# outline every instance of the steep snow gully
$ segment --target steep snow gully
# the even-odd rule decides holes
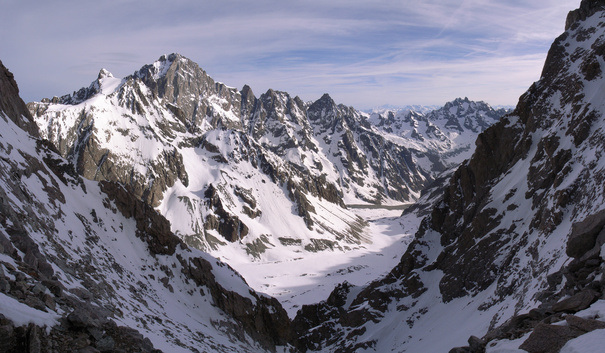
[[[0,352],[462,352],[479,353],[600,352],[605,342],[605,163],[602,157],[605,146],[605,0],[585,1],[568,15],[564,33],[555,40],[549,52],[540,79],[529,88],[513,111],[494,110],[487,104],[459,98],[436,110],[363,112],[335,103],[328,94],[311,103],[271,89],[257,97],[247,85],[239,90],[214,81],[197,64],[179,54],[167,55],[122,79],[103,69],[91,85],[68,95],[25,104],[12,74],[0,63]]]

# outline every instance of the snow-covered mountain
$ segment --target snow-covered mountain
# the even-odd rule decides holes
[[[605,132],[605,59],[605,0],[586,0],[568,16],[565,32],[552,44],[541,77],[521,98],[515,110],[478,135],[473,153],[468,147],[470,131],[480,132],[492,118],[479,103],[460,98],[431,113],[363,114],[333,102],[328,95],[308,104],[283,92],[269,91],[256,99],[248,86],[238,91],[211,80],[190,61],[178,55],[167,56],[122,80],[103,71],[91,86],[67,96],[29,105],[42,131],[68,160],[55,153],[51,144],[39,139],[32,118],[18,98],[1,99],[0,248],[0,326],[11,338],[0,342],[15,350],[52,344],[67,347],[152,351],[152,345],[166,351],[419,352],[599,352],[605,342],[605,188]],[[300,277],[289,273],[296,265],[345,257],[349,267],[330,264],[323,282],[357,277],[378,261],[387,273],[368,284],[343,282],[322,302],[302,306],[292,321],[279,301],[253,291],[233,270],[210,256],[187,247],[180,238],[237,263],[250,258],[282,268],[282,274],[304,289]],[[374,221],[346,204],[378,202],[385,204],[419,200],[399,217]],[[0,75],[1,98],[15,83],[7,72]],[[471,157],[454,170],[438,175],[467,156]],[[405,233],[415,232],[411,239],[401,239]],[[258,268],[246,260],[251,273]]]
[[[344,206],[346,185],[329,186],[328,173],[313,175],[308,171],[328,167],[354,177],[347,181],[358,186],[365,182],[359,175],[374,162],[365,155],[371,149],[385,160],[378,168],[399,163],[383,151],[404,153],[405,148],[381,137],[380,131],[367,123],[368,117],[346,107],[337,105],[326,95],[308,106],[282,92],[270,92],[254,101],[255,112],[245,125],[229,114],[229,105],[213,106],[212,99],[233,91],[217,83],[215,96],[207,99],[209,110],[218,113],[199,123],[184,119],[179,107],[169,105],[165,111],[137,101],[154,90],[167,94],[167,86],[141,86],[103,71],[91,86],[68,96],[28,107],[50,119],[42,134],[52,138],[58,148],[41,139],[33,118],[19,97],[13,77],[2,65],[0,79],[0,123],[2,203],[0,226],[0,322],[6,335],[1,344],[2,351],[36,350],[147,351],[270,351],[293,348],[294,337],[289,317],[278,301],[251,290],[238,273],[211,256],[186,246],[172,231],[191,216],[194,206],[206,213],[198,225],[218,238],[232,233],[218,231],[227,221],[246,216],[251,220],[266,214],[276,217],[266,222],[267,234],[285,235],[297,229],[312,231],[318,219],[307,217],[301,209],[323,219],[318,234],[324,238],[313,238],[305,245],[295,238],[277,237],[283,249],[303,245],[308,253],[340,246],[325,240],[325,235],[344,238],[353,247],[367,241],[367,256],[381,238],[364,239],[381,228],[401,227],[400,221],[369,224]],[[334,270],[335,281],[370,264],[388,269],[397,258],[394,251],[386,263],[375,254],[371,260],[356,260],[356,265]],[[253,257],[264,252],[262,241],[245,243],[245,247]],[[147,70],[170,71],[160,62],[137,71],[139,81]],[[239,94],[248,102],[253,97],[248,87]],[[172,226],[152,205],[173,219]],[[120,104],[106,103],[107,96],[117,99]],[[203,83],[196,86],[199,91],[212,88]],[[241,205],[241,213],[227,211]],[[181,215],[180,203],[188,207]],[[317,163],[303,163],[312,157]],[[363,165],[349,165],[348,159]],[[61,149],[69,160],[58,155]],[[152,110],[148,117],[139,113]],[[251,109],[241,103],[240,110]],[[326,155],[337,157],[333,163]]]
[[[605,150],[605,79],[603,75],[605,42],[605,2],[584,0],[579,9],[569,13],[565,32],[551,46],[541,77],[521,98],[514,112],[480,134],[473,157],[457,169],[398,264],[387,276],[364,287],[342,284],[323,303],[303,308],[293,323],[302,349],[311,351],[446,352],[599,352],[605,342],[605,282],[603,277],[605,232],[605,162],[602,155]]]
[[[64,156],[73,160],[83,176],[90,179],[127,181],[143,199],[157,206],[168,189],[178,180],[187,187],[189,173],[183,165],[181,150],[201,148],[210,153],[208,157],[229,167],[246,162],[274,181],[289,183],[299,191],[292,194],[310,194],[336,204],[410,202],[418,198],[420,192],[439,173],[456,163],[447,156],[471,145],[476,135],[504,114],[503,110],[495,111],[487,105],[458,99],[428,116],[413,112],[397,117],[390,111],[370,117],[354,109],[336,104],[327,94],[315,102],[306,104],[287,93],[270,90],[256,98],[248,85],[240,91],[215,82],[196,64],[178,54],[171,54],[123,79],[115,78],[104,69],[91,85],[72,94],[30,105],[43,136],[53,142]],[[308,225],[314,223],[305,202],[298,197],[296,202]],[[230,140],[220,140],[222,136],[226,131],[231,135]],[[301,186],[300,177],[309,181]],[[408,129],[401,124],[410,124],[414,128]]]
[[[67,160],[59,155],[51,144],[40,139],[33,118],[18,97],[12,75],[0,69],[0,306],[0,329],[8,337],[0,342],[0,349],[11,351],[61,349],[148,351],[158,348],[166,351],[473,352],[598,352],[605,342],[605,251],[605,163],[601,157],[605,148],[605,59],[605,0],[585,1],[568,16],[565,32],[552,44],[541,77],[521,98],[514,111],[477,136],[473,155],[448,176],[436,174],[469,153],[457,136],[482,127],[482,112],[468,122],[456,113],[472,114],[481,105],[461,98],[430,114],[364,114],[336,104],[327,95],[309,105],[283,92],[270,91],[256,99],[248,86],[238,92],[187,68],[192,63],[179,55],[168,56],[122,80],[103,71],[92,85],[71,95],[30,105],[44,136],[48,136]],[[323,302],[303,306],[292,322],[278,301],[253,291],[233,270],[210,256],[185,245],[179,238],[237,260],[252,256],[290,269],[281,254],[313,258],[314,250],[337,249],[342,257],[357,249],[369,249],[376,233],[397,235],[417,229],[412,241],[385,243],[381,253],[396,257],[397,265],[384,276],[366,285],[343,282]],[[399,218],[370,223],[345,204],[368,201],[390,203],[420,199]],[[407,183],[391,186],[391,171]],[[348,259],[351,265],[363,261],[362,256]]]
[[[495,111],[485,103],[459,99],[428,115],[412,112],[408,115],[369,115],[336,103],[326,94],[316,101],[307,103],[285,92],[269,90],[257,98],[248,85],[239,91],[214,81],[194,62],[178,54],[170,54],[124,78],[116,78],[104,69],[91,85],[72,94],[28,104],[43,136],[52,142],[64,157],[77,166],[78,173],[87,179],[119,182],[135,195],[153,206],[171,222],[171,230],[189,245],[207,251],[229,263],[246,276],[251,262],[269,264],[306,260],[319,252],[340,253],[343,269],[351,266],[344,254],[359,256],[367,252],[376,252],[398,240],[379,232],[356,210],[345,205],[371,204],[394,205],[413,202],[438,175],[468,157],[477,134],[500,117],[503,111]],[[276,283],[276,274],[268,273],[252,285],[276,295],[287,290]],[[370,274],[383,274],[387,269],[378,267]],[[332,289],[327,285],[324,295]]]
[[[170,224],[166,219],[119,184],[109,181],[97,182],[81,178],[70,163],[61,157],[50,143],[39,138],[35,122],[18,94],[17,85],[10,73],[0,62],[0,352],[195,352],[274,352],[290,340],[288,316],[277,300],[254,292],[239,275],[227,265],[196,249],[190,249],[170,231]]]
[[[465,160],[469,158],[474,150],[474,143],[477,135],[496,122],[510,110],[502,108],[496,110],[490,107],[487,103],[471,101],[467,98],[458,98],[453,101],[446,103],[443,107],[423,113],[414,110],[392,111],[387,111],[371,114],[369,120],[382,134],[392,141],[401,143],[407,146],[414,146],[415,150],[425,151],[429,160],[437,154],[445,170],[457,166]],[[416,161],[429,168],[435,169],[431,162],[423,163],[419,157]]]
[[[402,106],[386,105],[382,105],[384,106],[377,107],[363,111],[371,115],[374,114],[384,114],[390,112],[397,114],[404,114],[410,111],[414,111],[423,114],[425,114],[437,109],[441,108],[441,106],[435,105],[406,105]]]

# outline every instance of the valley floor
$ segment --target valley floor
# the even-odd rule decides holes
[[[363,208],[360,204],[349,208],[369,223],[365,231],[372,243],[347,252],[329,250],[281,261],[249,262],[237,261],[237,256],[231,259],[222,254],[220,259],[228,263],[245,278],[247,282],[254,290],[277,298],[288,312],[289,316],[293,318],[302,305],[317,303],[327,298],[336,285],[346,281],[354,285],[361,286],[386,274],[398,263],[417,229],[421,219],[412,214],[401,217],[402,210],[410,205]]]

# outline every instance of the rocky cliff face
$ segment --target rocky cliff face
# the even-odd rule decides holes
[[[1,337],[0,350],[4,352],[74,352],[78,351],[103,352],[217,351],[274,352],[290,340],[289,319],[280,304],[274,299],[255,293],[231,268],[206,254],[190,249],[171,232],[169,222],[149,205],[138,198],[126,186],[105,180],[100,184],[80,178],[71,164],[60,156],[49,143],[39,139],[31,116],[17,94],[17,87],[10,73],[0,64],[0,95],[2,102],[0,117],[0,325]]]
[[[303,338],[299,347],[306,350],[353,351],[362,348],[406,351],[446,351],[458,344],[468,346],[451,350],[455,352],[483,352],[492,348],[523,349],[530,352],[557,352],[568,341],[603,326],[595,309],[583,311],[603,296],[601,236],[602,225],[604,165],[600,157],[605,149],[603,87],[603,60],[605,4],[601,1],[583,1],[580,8],[569,15],[565,33],[555,40],[549,52],[541,78],[521,98],[515,111],[478,136],[473,157],[456,170],[437,205],[424,221],[398,266],[386,277],[363,288],[342,287],[334,291],[329,300],[316,306],[304,308],[293,324]]]
[[[494,252],[493,256],[479,256],[489,259],[489,263],[495,263],[495,252],[487,249],[496,241],[501,246],[518,241],[517,237],[503,236],[509,234],[518,234],[539,251],[538,239],[560,233],[565,236],[571,224],[577,223],[601,208],[600,182],[603,178],[598,169],[594,170],[605,141],[600,131],[602,102],[594,96],[600,93],[599,80],[603,78],[593,70],[599,70],[598,57],[602,40],[597,22],[601,10],[591,19],[572,23],[564,34],[555,41],[548,55],[541,79],[522,96],[514,114],[479,137],[476,151],[472,159],[458,170],[444,198],[443,207],[434,210],[432,228],[443,234],[441,243],[447,247],[460,242],[471,244],[482,253]],[[444,255],[442,268],[446,274],[442,282],[443,286],[453,285],[448,291],[453,297],[470,290],[469,283],[491,283],[515,256],[508,259],[488,273],[478,274],[476,278],[460,278],[459,273],[471,259],[458,259],[453,264]],[[497,189],[521,165],[527,168],[527,177],[515,188]],[[507,226],[518,229],[521,224],[524,232],[502,228],[502,219],[518,213]],[[547,268],[552,265],[537,257],[539,263],[529,264],[535,268]],[[497,197],[501,198],[506,208],[493,206]],[[584,2],[581,9],[597,6],[592,2]],[[529,210],[532,217],[521,217],[521,213]],[[495,239],[488,239],[491,233]]]
[[[388,202],[388,200],[408,200],[415,199],[422,188],[441,170],[441,166],[437,165],[432,169],[425,169],[417,163],[415,152],[393,139],[388,139],[373,127],[366,117],[361,115],[352,108],[336,104],[328,95],[324,96],[309,106],[308,113],[309,119],[314,128],[314,133],[322,145],[325,155],[336,157],[332,160],[337,169],[343,171],[341,181],[342,187],[353,191],[356,198],[364,202],[377,203]]]
[[[37,127],[32,116],[24,102],[20,99],[15,99],[15,97],[19,97],[19,90],[17,84],[14,79],[14,75],[0,62],[0,71],[2,76],[0,76],[0,91],[2,94],[0,97],[0,112],[1,112],[18,126],[33,136],[39,136]]]

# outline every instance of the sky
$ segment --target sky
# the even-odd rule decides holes
[[[71,93],[95,80],[101,67],[107,69],[117,77],[125,77],[164,54],[179,53],[196,62],[215,80],[240,89],[248,83],[257,97],[268,89],[286,91],[305,100],[315,100],[328,92],[336,102],[360,109],[368,109],[382,106],[441,105],[458,97],[484,101],[492,105],[516,105],[519,97],[539,77],[548,49],[555,38],[563,32],[567,13],[579,6],[580,0],[413,0],[294,0],[290,1],[176,0],[94,0],[0,0],[0,59],[15,76],[23,99],[27,102]]]

